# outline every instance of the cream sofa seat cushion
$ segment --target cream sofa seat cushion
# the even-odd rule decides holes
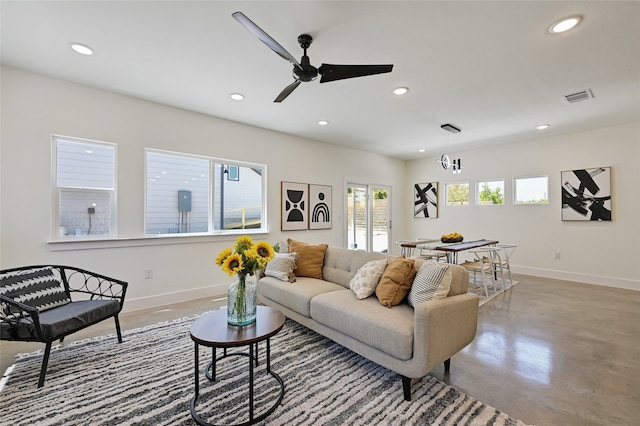
[[[281,281],[273,277],[263,277],[258,281],[259,290],[265,297],[291,309],[299,314],[310,317],[310,303],[313,298],[319,295],[327,292],[332,293],[338,290],[344,290],[343,287],[337,284],[318,279],[306,277],[297,277],[296,282],[292,283]]]
[[[311,302],[311,316],[317,322],[349,336],[355,336],[361,342],[378,349],[396,358],[403,360],[411,359],[413,355],[414,311],[408,304],[402,304],[389,309],[384,306],[373,296],[359,301],[356,296],[351,290],[342,290],[316,296]]]

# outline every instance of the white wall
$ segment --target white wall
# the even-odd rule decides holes
[[[236,238],[194,237],[163,239],[144,239],[144,148],[148,147],[266,164],[268,169],[268,234],[258,237],[273,243],[289,237],[313,243],[323,242],[338,246],[343,245],[343,187],[345,175],[394,186],[400,193],[393,200],[392,215],[402,216],[405,162],[274,132],[79,85],[7,67],[2,67],[1,86],[0,251],[0,268],[31,264],[53,263],[74,265],[128,281],[130,285],[125,309],[129,310],[221,293],[232,280],[213,264],[219,250],[231,245]],[[51,178],[51,134],[99,140],[118,144],[118,231],[123,240],[114,243],[49,244],[52,199]],[[289,181],[329,185],[333,187],[333,229],[282,233],[280,229],[280,181]],[[154,278],[145,280],[143,271],[148,268],[154,269]],[[402,224],[398,224],[392,231],[403,234]]]
[[[439,181],[439,219],[415,218],[407,208],[405,217],[406,238],[435,236],[456,231],[469,240],[484,238],[519,244],[512,261],[515,270],[523,273],[640,290],[640,208],[639,201],[640,179],[640,122],[614,127],[523,142],[457,152],[449,157],[461,158],[464,168],[461,174],[453,175],[450,170],[444,171],[434,157],[407,162],[405,198],[413,199],[413,183]],[[612,222],[561,221],[560,171],[602,166],[612,166]],[[472,199],[476,180],[505,178],[505,206],[494,206],[444,206],[444,183],[469,182]],[[512,205],[513,177],[549,175],[549,205]],[[559,260],[553,259],[554,251],[562,253]]]

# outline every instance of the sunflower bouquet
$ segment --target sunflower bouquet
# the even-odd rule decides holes
[[[275,256],[275,250],[269,243],[262,241],[255,243],[251,237],[245,235],[239,237],[233,247],[226,248],[219,253],[216,259],[216,265],[221,267],[224,272],[231,276],[238,275],[238,280],[237,287],[233,288],[235,294],[231,297],[231,290],[229,294],[228,306],[229,318],[233,316],[234,320],[229,322],[239,325],[253,322],[253,318],[249,318],[248,322],[246,316],[252,312],[247,312],[247,286],[246,279],[248,275],[253,276],[255,272],[266,267],[267,263]],[[252,295],[255,299],[255,288]],[[255,306],[255,301],[253,301],[251,306]]]

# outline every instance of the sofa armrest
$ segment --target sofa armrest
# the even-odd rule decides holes
[[[479,299],[477,295],[469,294],[462,294],[441,299],[432,300],[418,305],[414,308],[414,358],[425,364],[425,370],[429,371],[439,364],[452,356],[473,341],[477,330]]]

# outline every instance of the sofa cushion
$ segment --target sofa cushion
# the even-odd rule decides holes
[[[451,286],[452,276],[452,269],[448,263],[424,263],[418,270],[407,298],[410,305],[415,306],[420,303],[434,299],[446,298]]]
[[[387,259],[381,259],[377,260],[372,260],[366,263],[362,266],[351,280],[349,286],[351,290],[355,293],[358,299],[364,299],[372,295],[382,276],[387,265]]]
[[[380,303],[388,307],[395,306],[402,302],[409,292],[417,271],[414,266],[415,260],[411,258],[397,257],[389,261],[381,279],[375,291],[377,297]]]
[[[308,277],[320,279],[323,279],[322,271],[325,255],[328,245],[326,244],[311,245],[306,243],[290,239],[287,239],[289,253],[297,253],[299,257],[296,268],[294,272],[297,277]]]
[[[0,274],[0,293],[16,301],[38,309],[40,311],[44,311],[67,304],[71,301],[67,295],[63,286],[59,279],[55,276],[51,267],[33,269],[25,270]],[[1,314],[6,316],[14,313],[7,307]]]
[[[97,322],[117,313],[120,309],[120,303],[112,299],[107,299],[103,300],[92,300],[72,302],[40,313],[39,318],[42,329],[44,335],[44,339],[53,340],[59,336],[63,336]],[[2,339],[11,340],[11,337],[16,338],[26,339],[32,336],[33,324],[29,318],[23,318],[19,320],[18,326],[13,328],[14,336],[9,336],[9,331],[8,324],[2,324]]]
[[[282,305],[306,317],[310,317],[310,303],[313,298],[320,294],[345,289],[337,284],[322,280],[306,277],[297,277],[295,283],[284,282],[272,277],[264,277],[259,280],[258,285],[258,290],[261,295]]]
[[[358,300],[353,292],[346,289],[316,296],[311,302],[311,317],[319,323],[344,334],[355,338],[396,358],[403,360],[410,360],[413,354],[414,314],[413,308],[406,304],[395,307],[390,310],[381,305],[376,298],[371,297],[363,300]]]
[[[296,278],[294,272],[293,272],[296,266],[296,262],[298,258],[298,253],[275,253],[274,257],[267,265],[265,269],[265,276],[270,276],[278,279],[282,281],[295,282]]]

